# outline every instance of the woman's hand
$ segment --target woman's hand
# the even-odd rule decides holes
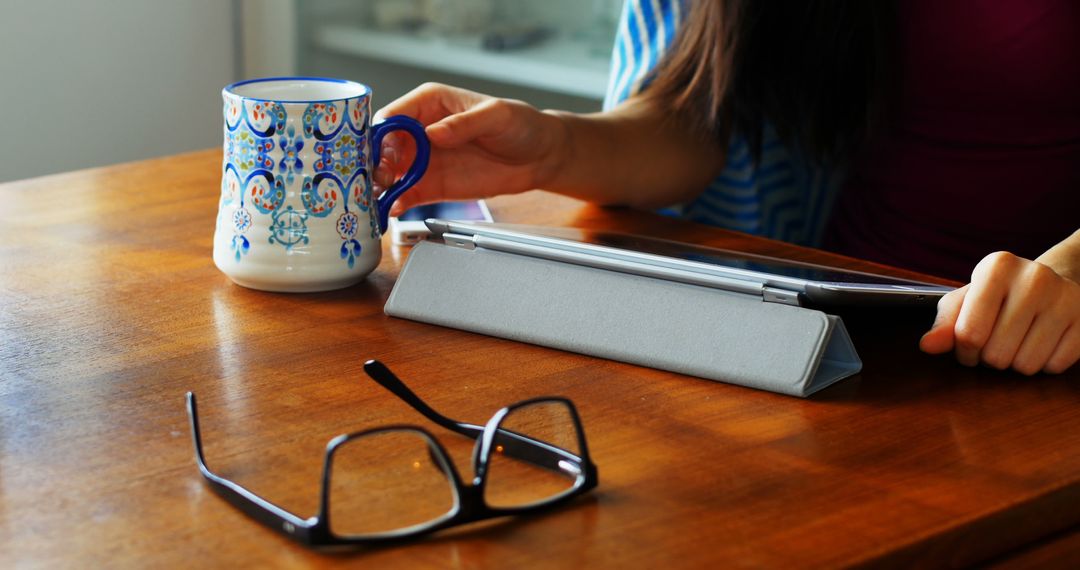
[[[920,341],[921,350],[933,354],[954,351],[957,360],[966,367],[982,363],[997,369],[1011,369],[1026,375],[1042,372],[1053,374],[1064,372],[1080,358],[1080,283],[1062,275],[1046,264],[1021,258],[1005,251],[987,255],[974,269],[971,283],[944,296],[939,302],[936,322]]]
[[[501,99],[445,85],[428,82],[379,110],[376,116],[408,115],[424,124],[432,147],[431,159],[427,171],[419,183],[399,198],[392,208],[391,214],[396,215],[415,205],[446,200],[478,199],[500,194],[515,193],[545,186],[558,169],[566,143],[566,128],[556,115],[542,112],[520,101]],[[407,171],[416,152],[411,138],[396,133],[385,137],[375,175],[376,183],[385,188]]]
[[[411,206],[438,201],[482,198],[540,188],[601,205],[623,205],[651,209],[691,200],[723,169],[724,153],[717,141],[703,140],[696,130],[649,102],[632,98],[611,111],[584,115],[557,111],[540,111],[523,102],[497,98],[454,87],[430,83],[421,86],[378,111],[377,116],[408,115],[424,124],[433,149],[427,172],[418,183],[395,203],[390,214],[395,215]],[[406,172],[416,151],[410,137],[393,133],[385,139],[374,178],[384,189]]]

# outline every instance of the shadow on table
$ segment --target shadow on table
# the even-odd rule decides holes
[[[930,328],[935,316],[934,307],[870,308],[841,308],[830,311],[843,319],[863,363],[863,370],[859,374],[813,396],[811,400],[823,403],[853,401],[863,403],[889,405],[944,397],[972,390],[1012,389],[1020,386],[1029,387],[1062,382],[1060,378],[1048,375],[1025,376],[1011,371],[999,371],[983,366],[971,368],[960,365],[951,354],[931,355],[922,352],[918,345],[921,336]]]

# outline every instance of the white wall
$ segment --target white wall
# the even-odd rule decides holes
[[[297,66],[297,29],[295,0],[240,0],[241,28],[243,40],[241,44],[243,79],[262,77],[275,77],[295,75]]]
[[[221,88],[239,76],[240,56],[234,40],[234,3],[227,0],[0,0],[0,181],[4,181],[221,145]]]

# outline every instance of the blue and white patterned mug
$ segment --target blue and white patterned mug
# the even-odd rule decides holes
[[[221,194],[214,241],[214,260],[217,267],[238,284],[255,289],[290,292],[322,291],[347,287],[360,281],[378,265],[381,257],[380,235],[385,232],[390,205],[421,178],[427,166],[430,148],[422,125],[410,117],[398,116],[370,125],[371,88],[359,83],[335,79],[304,77],[252,79],[224,87],[224,153]],[[383,138],[394,130],[403,130],[416,139],[417,157],[408,172],[379,198],[373,200],[371,178]]]

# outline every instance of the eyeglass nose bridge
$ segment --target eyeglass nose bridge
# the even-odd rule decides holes
[[[464,485],[460,486],[458,491],[460,500],[455,518],[460,524],[466,524],[490,518],[490,514],[485,505],[483,498],[483,488],[475,483],[471,485]]]

